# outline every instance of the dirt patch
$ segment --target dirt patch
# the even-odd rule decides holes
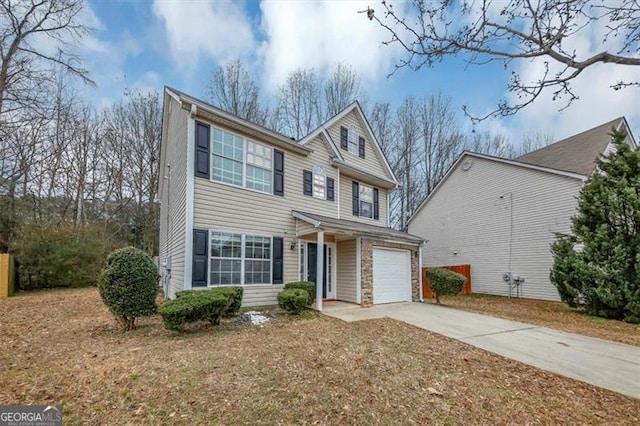
[[[226,324],[216,328],[200,323],[183,334],[165,331],[156,317],[141,320],[138,330],[125,334],[118,331],[94,289],[38,292],[0,301],[0,400],[4,404],[33,403],[63,403],[66,424],[493,424],[639,424],[640,401],[530,367],[432,333],[388,319],[347,323],[313,314],[296,317],[281,315],[261,327]]]
[[[582,310],[569,308],[565,303],[527,299],[523,299],[477,294],[443,297],[441,301],[446,306],[490,315],[506,319],[544,326],[564,331],[633,345],[640,346],[640,325],[605,319],[586,315]],[[435,300],[429,299],[427,301],[435,304]]]

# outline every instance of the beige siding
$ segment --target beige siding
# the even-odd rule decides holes
[[[393,178],[388,171],[384,160],[378,152],[374,142],[369,135],[363,122],[356,110],[352,110],[336,123],[327,130],[334,143],[346,162],[371,173],[378,176],[383,176],[389,179]],[[352,124],[354,124],[360,135],[365,138],[365,157],[364,159],[345,150],[340,148],[340,127],[347,127]]]
[[[280,237],[284,237],[284,282],[297,281],[299,277],[298,250],[290,250],[290,245],[296,234],[295,220],[291,214],[291,210],[301,210],[337,218],[337,201],[327,201],[303,195],[302,181],[303,169],[312,170],[315,165],[323,166],[328,176],[337,179],[337,170],[329,165],[329,153],[326,146],[320,139],[312,142],[307,146],[315,151],[307,157],[290,152],[285,152],[285,197],[266,194],[195,177],[194,210],[194,228],[237,232],[242,233]],[[243,306],[273,305],[277,303],[276,294],[283,286],[245,286]]]
[[[337,294],[337,299],[350,302],[357,303],[356,276],[356,239],[341,241],[337,243],[337,282],[336,286]]]
[[[166,138],[163,142],[162,150],[163,164],[160,172],[161,182],[160,236],[159,253],[160,260],[163,261],[167,256],[171,256],[170,298],[178,291],[184,289],[186,210],[187,162],[187,128],[188,114],[182,110],[178,102],[169,97],[169,101],[165,106],[169,111]],[[165,272],[161,268],[161,273]]]
[[[423,251],[423,262],[425,266],[460,264],[471,264],[473,292],[501,295],[508,295],[508,287],[501,276],[509,270],[509,254],[511,245],[511,271],[518,274],[526,280],[522,287],[522,296],[528,298],[559,300],[558,293],[549,280],[549,271],[553,261],[550,249],[556,232],[570,232],[570,219],[576,210],[576,197],[582,185],[579,180],[527,169],[483,159],[472,158],[472,167],[466,172],[461,169],[464,158],[410,224],[409,233],[422,236],[428,241]]]
[[[358,179],[352,178],[342,173],[340,177],[340,219],[350,220],[384,227],[387,227],[387,217],[388,213],[387,198],[387,191],[382,188],[378,188],[379,192],[379,219],[377,220],[364,217],[354,216],[353,211],[352,199],[353,195],[353,187],[352,182],[357,181],[360,183],[368,184],[366,182],[362,182]],[[368,185],[373,187],[373,185]]]

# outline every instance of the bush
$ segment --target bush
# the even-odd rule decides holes
[[[21,289],[31,289],[61,287],[83,287],[97,284],[96,280],[104,264],[109,252],[113,247],[101,234],[98,229],[87,227],[78,227],[66,224],[54,226],[49,223],[30,223],[24,225],[16,237],[11,249],[19,265],[19,285]]]
[[[159,313],[162,317],[165,328],[180,331],[184,329],[185,323],[188,323],[203,320],[207,321],[213,325],[219,324],[220,318],[228,308],[233,299],[219,289],[197,291],[181,292],[181,297],[165,302],[159,309]]]
[[[307,291],[308,295],[309,295],[310,299],[308,306],[312,306],[311,305],[315,299],[316,293],[315,283],[308,281],[302,281],[298,282],[292,282],[285,284],[284,288],[285,290],[290,289],[301,289]]]
[[[158,290],[158,275],[155,264],[147,254],[140,250],[133,247],[128,247],[112,252],[107,259],[106,266],[101,273],[98,280],[99,291],[104,303],[114,315],[124,330],[134,329],[136,317],[153,315],[156,311],[155,301]]]
[[[462,275],[443,268],[434,268],[427,270],[427,277],[429,280],[429,285],[436,297],[436,303],[440,305],[440,296],[447,295],[455,295],[461,292],[466,281],[466,277]]]
[[[279,306],[283,309],[292,314],[298,314],[311,304],[309,293],[305,290],[297,288],[290,289],[286,289],[278,293],[277,298]]]
[[[243,291],[243,287],[237,286],[230,287],[220,287],[212,289],[202,290],[185,290],[176,292],[176,297],[179,298],[184,295],[194,293],[211,292],[223,294],[230,300],[229,306],[223,314],[224,317],[231,317],[237,315],[242,305]]]

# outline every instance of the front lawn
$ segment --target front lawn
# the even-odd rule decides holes
[[[113,319],[103,306],[95,289],[30,292],[0,302],[0,404],[63,404],[65,424],[465,424],[553,424],[562,423],[595,424],[638,424],[640,420],[640,401],[536,369],[435,334],[389,319],[349,323],[312,314],[297,318],[283,317],[262,327],[222,325],[216,328],[202,324],[181,335],[163,330],[157,316],[141,321],[137,330],[126,334],[116,330]]]
[[[445,296],[441,298],[441,303],[446,306],[532,324],[557,329],[563,331],[640,346],[640,325],[605,319],[586,315],[580,310],[569,308],[564,302],[557,302],[515,298],[477,294],[459,296]],[[436,300],[426,299],[434,304]]]

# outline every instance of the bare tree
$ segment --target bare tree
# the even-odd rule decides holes
[[[424,161],[422,162],[425,179],[426,196],[432,191],[449,168],[464,149],[464,138],[458,126],[451,98],[444,97],[441,92],[430,96],[422,101],[417,107],[419,118],[419,123],[423,145]]]
[[[82,68],[79,57],[74,51],[75,45],[81,37],[89,32],[88,28],[79,21],[85,3],[81,0],[26,0],[22,1],[0,0],[0,61],[0,115],[23,108],[31,108],[36,107],[44,88],[55,82],[56,70],[61,67],[67,72],[91,84],[87,69]],[[37,38],[52,40],[56,46],[55,53],[51,53],[41,48],[35,43]]]
[[[377,102],[374,106],[372,110],[368,115],[371,127],[384,154],[388,161],[392,160],[394,144],[394,124],[390,104],[387,102]]]
[[[523,81],[517,69],[513,69],[508,88],[519,99],[514,105],[501,100],[495,110],[483,116],[475,117],[466,112],[475,122],[493,116],[506,116],[514,114],[531,103],[545,90],[552,91],[554,99],[563,99],[562,109],[568,107],[578,97],[570,85],[586,69],[600,63],[628,66],[640,66],[640,4],[638,0],[622,0],[617,2],[582,0],[557,0],[535,1],[526,0],[490,1],[413,0],[403,13],[396,12],[390,2],[382,1],[384,10],[383,19],[373,18],[392,35],[386,44],[399,44],[408,54],[396,67],[409,67],[415,70],[433,66],[448,56],[464,55],[467,63],[480,65],[495,61],[501,62],[507,70],[516,61],[544,58],[544,71],[537,81]],[[603,41],[609,44],[594,55],[588,55],[573,48],[572,38],[595,27],[604,28]],[[640,81],[619,81],[610,87],[616,90],[630,86],[640,86]],[[616,46],[614,52],[609,51],[611,44]]]
[[[303,69],[299,68],[289,74],[284,85],[280,86],[279,96],[277,104],[277,115],[279,123],[276,129],[297,139],[303,137],[319,125],[322,117],[321,88],[321,83],[319,78],[313,69]]]
[[[516,157],[518,153],[507,137],[501,134],[488,131],[484,132],[475,132],[467,141],[467,149],[473,152],[498,157],[511,159]]]
[[[325,101],[325,118],[327,119],[337,114],[357,99],[359,93],[360,81],[359,77],[356,73],[351,65],[342,63],[338,63],[336,67],[326,82],[324,87]]]
[[[235,59],[222,66],[218,66],[212,75],[212,79],[208,84],[206,88],[206,95],[209,101],[214,105],[219,107],[224,110],[258,124],[266,125],[268,110],[262,106],[260,91],[251,74],[247,66],[239,59]]]

